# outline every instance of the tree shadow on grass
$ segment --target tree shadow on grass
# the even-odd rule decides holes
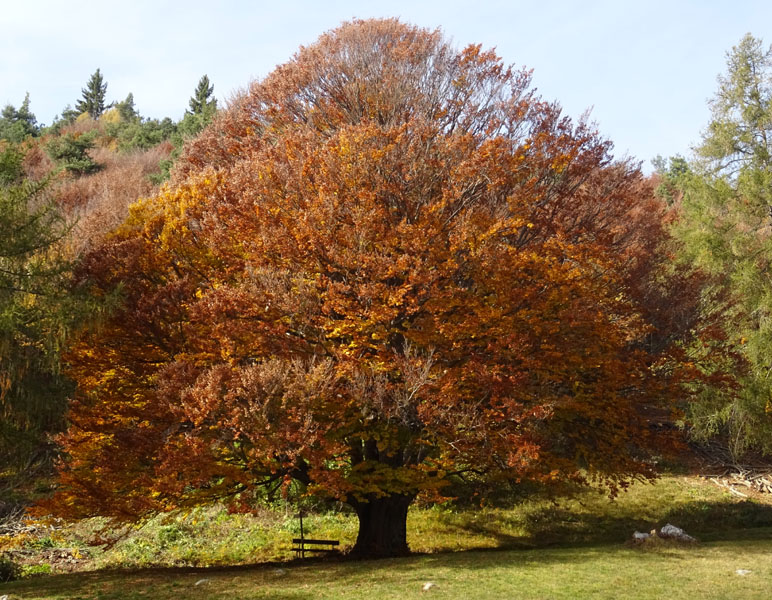
[[[755,530],[772,527],[772,506],[748,501],[737,502],[695,501],[679,505],[658,518],[639,518],[629,515],[598,514],[580,511],[558,505],[549,506],[529,513],[515,522],[510,513],[483,513],[480,518],[460,520],[440,514],[439,519],[446,531],[453,531],[462,536],[471,534],[484,537],[496,542],[497,549],[528,549],[608,543],[622,543],[630,540],[634,531],[646,532],[669,523],[676,525],[700,540],[709,541],[745,539],[752,537]],[[519,536],[507,532],[513,530],[523,531]]]
[[[720,539],[724,540],[741,539],[747,536],[748,532],[755,529],[772,527],[772,505],[761,504],[748,500],[737,502],[692,502],[671,510],[666,517],[671,522],[681,522],[684,529],[689,528],[697,535],[707,540]]]
[[[515,521],[510,513],[483,513],[472,519],[439,513],[436,517],[445,530],[464,536],[472,534],[494,540],[497,547],[488,549],[426,555],[417,554],[405,559],[357,562],[329,558],[225,567],[187,567],[79,573],[38,577],[2,586],[2,593],[23,598],[126,600],[143,598],[174,599],[184,596],[186,600],[271,597],[277,600],[304,600],[314,596],[314,592],[296,588],[310,580],[319,585],[378,570],[394,569],[406,574],[437,564],[463,569],[491,568],[491,552],[511,551],[505,560],[559,564],[589,561],[608,551],[625,551],[634,530],[647,531],[669,522],[682,528],[701,541],[749,541],[741,548],[744,554],[769,553],[768,539],[772,538],[772,507],[748,501],[737,502],[695,501],[679,505],[655,521],[624,515],[594,514],[555,505],[531,512]],[[687,557],[676,548],[665,545],[652,549],[671,560],[681,560]],[[230,582],[242,579],[247,574],[250,588],[235,594]],[[261,583],[270,588],[270,596],[260,596]],[[522,536],[507,532],[522,531]]]
[[[287,587],[292,588],[292,570],[283,568],[276,565],[263,563],[228,567],[176,567],[121,570],[109,570],[40,576],[6,584],[2,592],[10,595],[8,600],[31,597],[55,600],[137,600],[141,599],[176,600],[183,596],[187,600],[210,600],[254,597],[259,598],[269,597],[276,600],[305,600],[311,597],[307,591],[288,589],[276,590],[273,586],[269,596],[259,595],[260,586],[265,583],[274,583],[287,578]],[[249,583],[256,595],[249,595],[249,589],[234,593],[233,581],[247,575]]]
[[[623,561],[632,560],[637,552],[649,552],[622,543],[594,542],[562,543],[559,547],[503,548],[418,555],[404,558],[361,561],[306,560],[277,564],[247,565],[223,568],[158,568],[129,571],[108,571],[49,576],[8,584],[1,592],[9,595],[9,600],[19,598],[44,598],[52,600],[135,600],[150,598],[157,600],[210,600],[271,598],[277,600],[305,600],[319,597],[320,590],[338,590],[342,582],[352,589],[361,585],[366,590],[375,580],[393,582],[396,587],[423,581],[428,572],[477,571],[523,566],[545,565],[566,566],[595,561],[608,564],[609,558],[622,556]],[[738,547],[744,556],[769,553],[772,527],[739,531],[735,538],[750,540]],[[668,563],[685,561],[711,549],[700,545],[690,546],[665,544],[651,549],[659,559]]]

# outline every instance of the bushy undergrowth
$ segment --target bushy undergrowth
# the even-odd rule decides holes
[[[85,520],[68,528],[68,536],[88,542],[108,542],[94,553],[93,568],[165,566],[210,566],[286,560],[292,558],[291,539],[299,534],[299,521],[295,512],[289,508],[266,508],[251,514],[233,514],[220,504],[175,513],[159,515],[141,524],[112,529],[99,519]],[[351,515],[333,510],[304,517],[304,529],[307,536],[343,539],[345,544],[352,544],[356,536],[356,519]]]
[[[0,583],[12,581],[18,579],[22,573],[22,569],[20,565],[10,557],[0,554]]]

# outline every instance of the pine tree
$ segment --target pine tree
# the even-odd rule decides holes
[[[189,114],[200,115],[205,114],[212,115],[216,109],[217,103],[216,98],[212,97],[214,87],[210,82],[208,77],[205,73],[200,80],[193,95],[189,101],[190,110],[186,112]]]
[[[63,427],[67,395],[71,392],[71,384],[59,373],[59,352],[66,334],[80,310],[79,304],[69,292],[70,266],[64,255],[63,239],[70,229],[43,181],[33,182],[25,180],[18,149],[10,147],[0,154],[0,290],[0,497],[9,497],[14,490],[50,464],[54,451],[49,435]]]
[[[81,113],[86,112],[94,119],[99,118],[106,108],[105,100],[107,84],[103,79],[99,67],[89,80],[86,87],[82,89],[82,99],[77,101],[76,108]]]
[[[723,351],[713,348],[691,348],[694,355],[735,374],[738,386],[721,392],[710,386],[703,390],[701,401],[691,404],[692,420],[695,432],[705,437],[718,433],[726,434],[730,449],[738,457],[751,447],[772,454],[772,386],[770,360],[772,353],[772,296],[769,284],[769,266],[772,261],[772,48],[765,49],[759,39],[747,34],[727,55],[727,72],[718,78],[718,91],[711,102],[712,118],[696,151],[696,159],[686,168],[672,161],[669,178],[683,196],[681,207],[682,218],[674,230],[683,245],[683,258],[713,278],[713,285],[705,293],[702,322],[715,324],[721,331]],[[737,368],[725,369],[733,354],[741,359]]]
[[[179,156],[184,142],[198,135],[212,120],[217,110],[217,99],[212,97],[214,88],[207,75],[203,75],[199,82],[193,95],[189,101],[189,108],[176,126],[176,130],[171,137],[174,148],[169,158],[161,162],[161,175],[156,179],[159,183],[169,178],[174,163]]]
[[[61,165],[65,170],[78,175],[83,175],[99,170],[100,166],[88,153],[95,147],[94,140],[97,131],[93,130],[85,134],[79,135],[71,133],[53,138],[46,146],[46,150],[50,157]]]
[[[24,100],[19,109],[9,104],[5,106],[0,114],[0,139],[4,139],[12,142],[20,142],[31,136],[33,137],[38,135],[40,131],[35,115],[31,112],[29,94],[27,93]]]
[[[123,102],[116,102],[115,107],[118,111],[122,121],[129,122],[139,120],[140,117],[138,112],[135,107],[133,93],[129,93]]]
[[[712,119],[697,152],[707,170],[712,173],[733,177],[743,172],[754,170],[772,171],[772,46],[764,48],[762,41],[747,33],[740,42],[727,56],[727,73],[718,77],[719,89],[710,103]]]

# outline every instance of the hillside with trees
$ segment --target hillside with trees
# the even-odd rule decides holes
[[[197,89],[190,102],[204,102],[198,112],[188,114],[178,123],[142,118],[135,107],[131,93],[123,102],[106,103],[107,84],[98,69],[91,77],[74,109],[65,108],[63,116],[47,128],[37,123],[28,94],[18,109],[7,104],[0,118],[0,258],[0,412],[3,418],[0,434],[0,490],[9,505],[19,492],[51,472],[52,458],[59,451],[49,436],[65,427],[65,411],[74,386],[61,367],[61,352],[75,329],[95,322],[105,306],[97,305],[78,291],[72,272],[86,250],[127,218],[128,207],[139,198],[157,192],[184,140],[196,134],[213,118],[216,108],[211,83]]]

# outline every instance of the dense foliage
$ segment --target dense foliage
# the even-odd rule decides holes
[[[95,146],[96,129],[86,133],[68,133],[54,138],[47,144],[47,151],[50,157],[66,170],[76,174],[86,174],[91,173],[99,169],[99,165],[95,162],[89,153]]]
[[[0,116],[0,494],[7,508],[9,502],[22,501],[35,482],[50,477],[51,461],[57,450],[50,436],[64,428],[67,399],[73,392],[73,382],[61,372],[60,354],[73,327],[94,323],[109,297],[93,301],[81,295],[72,282],[72,268],[81,253],[126,217],[129,205],[139,197],[157,192],[157,186],[150,177],[162,178],[161,163],[169,161],[170,137],[177,134],[177,125],[170,120],[143,119],[134,105],[132,94],[95,120],[88,112],[77,113],[51,127],[41,127],[31,109],[29,95],[18,109],[8,104]],[[105,108],[106,83],[100,78],[93,77],[83,94]]]
[[[33,182],[25,178],[22,166],[23,153],[17,146],[9,145],[0,153],[0,285],[0,494],[7,498],[20,479],[31,476],[50,460],[52,446],[44,434],[62,429],[66,395],[71,390],[59,373],[59,353],[66,334],[80,312],[66,288],[70,268],[61,244],[68,232],[68,225],[50,193],[48,181]]]
[[[0,114],[0,139],[9,141],[13,143],[20,143],[29,137],[33,137],[39,134],[39,128],[35,115],[31,112],[29,95],[27,94],[20,107],[17,110],[13,105],[9,104],[5,106]]]
[[[649,425],[651,411],[667,409],[675,387],[670,334],[657,329],[668,286],[657,287],[657,250],[665,210],[633,165],[611,161],[608,144],[585,122],[575,125],[529,89],[530,73],[505,67],[494,53],[472,46],[457,52],[438,34],[386,20],[352,22],[326,35],[234,101],[203,134],[186,146],[170,187],[133,207],[128,220],[84,257],[79,276],[97,298],[120,288],[124,305],[100,329],[83,333],[68,355],[69,373],[80,385],[69,416],[71,428],[60,440],[69,457],[61,469],[61,489],[50,505],[63,514],[132,516],[224,496],[246,505],[260,487],[301,482],[308,490],[350,503],[361,520],[355,554],[392,555],[406,552],[406,509],[419,492],[438,491],[455,478],[501,482],[531,479],[554,485],[567,481],[605,485],[613,492],[631,480],[654,476],[650,455],[661,443]]]
[[[695,433],[703,437],[719,434],[726,435],[733,452],[738,456],[751,449],[772,452],[772,387],[769,358],[772,354],[772,295],[770,291],[769,265],[772,260],[772,48],[765,49],[761,41],[748,35],[728,55],[726,73],[719,78],[719,88],[711,104],[712,116],[694,160],[687,164],[682,158],[670,162],[666,180],[682,199],[678,204],[683,217],[676,224],[675,231],[682,244],[682,259],[700,269],[711,279],[703,294],[701,321],[713,323],[720,334],[715,345],[692,347],[690,351],[707,372],[732,371],[736,378],[736,385],[729,387],[699,386],[700,398],[690,406]]]

